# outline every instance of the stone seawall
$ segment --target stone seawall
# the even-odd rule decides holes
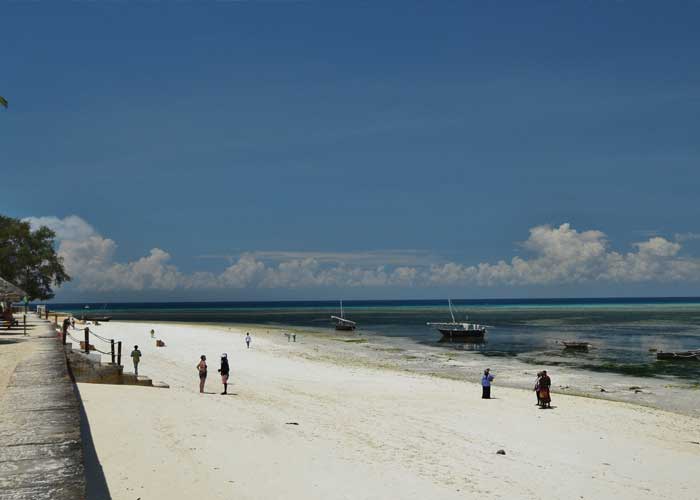
[[[81,437],[80,403],[68,372],[64,350],[51,323],[37,319],[32,316],[29,325],[29,335],[23,341],[34,343],[31,354],[17,365],[0,402],[0,500],[84,500],[86,493],[83,447]]]

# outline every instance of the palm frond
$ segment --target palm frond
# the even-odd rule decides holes
[[[8,107],[8,102],[4,97],[0,96],[0,106],[2,106],[7,109]]]

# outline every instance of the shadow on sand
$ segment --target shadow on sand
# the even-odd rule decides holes
[[[112,498],[104,475],[103,470],[95,449],[88,420],[78,387],[75,385],[75,391],[80,403],[81,426],[81,436],[84,454],[86,483],[86,496],[87,500],[111,500]]]
[[[11,344],[20,343],[25,341],[25,339],[21,338],[4,339],[0,338],[0,345],[7,344]]]

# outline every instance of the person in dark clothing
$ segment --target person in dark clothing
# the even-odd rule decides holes
[[[224,386],[224,390],[220,395],[227,395],[227,389],[229,374],[230,370],[226,353],[223,353],[221,359],[221,366],[218,371],[221,375],[222,382]]]
[[[490,399],[490,395],[491,383],[494,379],[494,375],[490,374],[490,370],[488,367],[484,372],[484,374],[481,381],[482,385],[482,399]]]

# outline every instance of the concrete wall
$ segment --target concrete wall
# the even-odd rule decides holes
[[[87,354],[83,352],[73,350],[71,345],[67,344],[65,348],[70,370],[76,382],[112,384],[123,384],[123,367],[117,364],[105,363],[101,363],[101,358],[100,354],[94,353]]]
[[[101,354],[92,352],[88,354],[82,351],[73,349],[71,344],[66,344],[65,350],[68,361],[69,368],[76,382],[128,385],[153,386],[153,382],[150,378],[142,376],[137,377],[132,373],[124,373],[123,366],[110,363],[101,363]]]

